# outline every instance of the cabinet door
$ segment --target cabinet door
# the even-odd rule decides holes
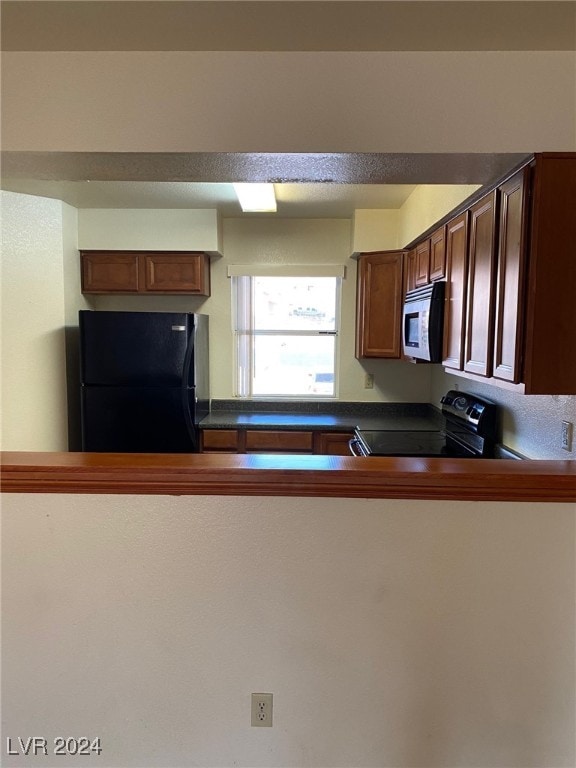
[[[471,208],[467,311],[464,370],[468,372],[487,377],[491,377],[493,358],[494,320],[493,304],[495,281],[495,258],[496,254],[495,239],[496,190],[483,198]]]
[[[416,246],[416,267],[415,284],[417,288],[428,284],[430,275],[430,254],[431,244],[430,239],[428,239]]]
[[[360,257],[358,265],[356,343],[356,357],[361,358],[400,358],[401,345],[402,281],[402,268],[404,252],[399,251],[364,254]]]
[[[446,254],[445,227],[441,226],[431,237],[430,242],[430,281],[434,281],[444,279],[446,272]]]
[[[467,211],[455,218],[446,225],[446,282],[444,324],[444,345],[443,366],[462,371],[464,362],[464,339],[466,311],[467,260],[468,242],[468,227],[469,215]]]
[[[314,453],[325,455],[336,455],[351,456],[349,445],[349,441],[355,436],[353,432],[320,432],[314,434]]]
[[[138,254],[134,253],[81,251],[81,270],[82,292],[86,294],[135,293],[139,292],[139,275]]]
[[[500,187],[499,239],[497,269],[495,328],[494,359],[493,377],[516,383],[521,381],[521,372],[523,341],[525,272],[527,243],[527,214],[528,180],[529,169],[525,168]]]
[[[246,430],[246,452],[285,452],[312,453],[313,447],[313,433],[306,431],[280,431],[258,430]]]
[[[416,250],[414,249],[406,254],[405,259],[405,268],[404,293],[416,289]]]
[[[209,295],[209,276],[208,257],[203,253],[179,253],[147,253],[141,254],[145,264],[145,271],[146,291],[157,293],[179,293]]]
[[[215,451],[222,452],[230,452],[234,453],[238,452],[240,448],[239,443],[239,434],[237,430],[229,429],[216,429],[214,430],[201,430],[201,436],[202,452],[209,452]]]

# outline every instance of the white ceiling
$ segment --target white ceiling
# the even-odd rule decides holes
[[[243,214],[239,205],[231,183],[221,183],[141,181],[61,181],[18,179],[2,179],[2,189],[60,199],[76,208],[122,208],[177,209],[216,208],[225,217],[247,216],[270,216],[275,214]],[[415,188],[415,184],[349,184],[327,183],[280,183],[274,185],[278,204],[277,216],[291,218],[352,218],[355,209],[392,209],[399,208]]]

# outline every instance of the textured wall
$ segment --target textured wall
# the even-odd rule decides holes
[[[65,355],[65,308],[63,274],[63,204],[59,201],[1,192],[2,226],[2,449],[7,450],[67,450]]]
[[[575,513],[573,505],[270,498],[14,495],[3,497],[3,624],[2,628],[3,738],[32,735],[101,737],[101,757],[2,758],[4,766],[157,766],[345,768],[478,768],[574,768]],[[249,696],[258,690],[274,693],[275,721],[272,729],[250,728]]]

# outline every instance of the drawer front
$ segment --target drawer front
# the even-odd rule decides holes
[[[313,449],[313,433],[306,431],[285,431],[247,430],[246,435],[246,451],[279,452],[304,452],[311,453]]]
[[[231,430],[218,429],[214,430],[202,430],[202,449],[205,451],[231,451],[236,452],[238,449],[238,434],[237,430]]]

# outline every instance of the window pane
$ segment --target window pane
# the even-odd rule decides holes
[[[317,395],[334,396],[335,336],[301,336],[273,335],[254,337],[254,370],[253,395]]]
[[[336,330],[336,314],[337,278],[329,277],[316,278],[296,277],[255,277],[254,282],[254,329],[262,330]]]

